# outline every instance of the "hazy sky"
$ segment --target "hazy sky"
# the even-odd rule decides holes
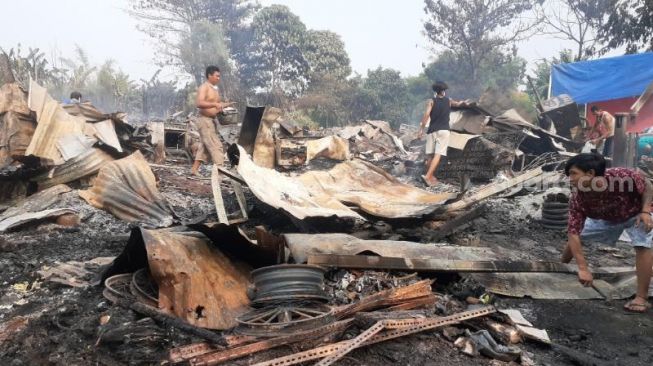
[[[25,49],[29,46],[42,48],[49,55],[56,52],[68,58],[77,43],[88,53],[92,62],[98,64],[107,59],[114,59],[119,67],[136,79],[145,78],[149,79],[157,69],[153,62],[154,48],[150,40],[136,28],[137,21],[126,14],[128,0],[64,0],[50,1],[23,0],[2,2],[3,16],[0,22],[0,47],[7,49],[21,43]],[[364,74],[370,68],[380,66],[398,69],[404,76],[419,74],[423,63],[429,63],[432,46],[422,34],[424,14],[422,0],[335,0],[324,1],[304,0],[260,0],[263,5],[277,3],[287,5],[311,29],[328,29],[341,35],[349,53],[354,71]],[[520,55],[532,63],[536,60],[558,54],[558,50],[570,45],[549,37],[539,36],[518,45]],[[167,70],[164,76],[170,77],[174,71]]]

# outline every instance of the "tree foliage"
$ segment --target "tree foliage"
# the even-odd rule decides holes
[[[610,15],[608,20],[601,29],[600,34],[606,41],[609,47],[613,49],[625,46],[628,53],[633,53],[645,50],[653,51],[653,0],[617,0],[609,11]]]
[[[92,74],[96,71],[96,67],[92,66],[87,53],[78,45],[76,45],[74,53],[75,58],[62,58],[61,61],[64,66],[69,70],[69,79],[67,83],[71,89],[83,92]]]
[[[206,21],[220,25],[226,32],[229,40],[239,37],[239,33],[245,31],[248,22],[259,7],[256,1],[246,0],[130,0],[130,14],[140,21],[139,29],[152,38],[158,49],[161,64],[170,64],[181,65],[179,41],[190,33],[192,25],[198,22]]]
[[[223,75],[231,73],[231,63],[229,51],[224,33],[221,25],[204,20],[193,23],[190,27],[190,32],[182,38],[179,46],[180,52],[180,59],[183,68],[188,74],[192,75],[193,79],[197,85],[201,84],[205,78],[205,68],[209,65],[215,65],[219,66]]]
[[[345,45],[339,35],[330,31],[324,31],[308,30],[304,38],[303,45],[303,54],[310,68],[310,74],[309,79],[312,82],[322,79],[328,76],[338,80],[343,80],[348,77],[351,73],[350,59],[345,49]]]
[[[369,91],[378,98],[380,104],[380,108],[367,118],[371,118],[385,120],[397,126],[401,123],[406,122],[408,112],[408,91],[406,82],[401,76],[399,71],[387,68],[378,67],[376,70],[368,70],[367,76],[363,83],[363,88]]]
[[[30,77],[39,82],[50,86],[59,90],[68,82],[68,71],[63,68],[54,66],[46,57],[45,53],[38,48],[28,48],[27,54],[23,54],[23,50],[21,44],[13,47],[6,52],[9,62],[11,68],[18,81],[27,86]]]
[[[427,19],[424,25],[427,37],[435,44],[449,50],[456,58],[458,62],[463,64],[472,83],[478,84],[481,73],[481,66],[493,58],[497,60],[496,54],[508,54],[514,43],[532,34],[538,22],[522,17],[524,13],[532,9],[534,4],[533,0],[495,0],[491,1],[483,0],[425,0],[425,11]],[[498,63],[495,67],[502,67]]]
[[[611,9],[615,6],[616,0],[548,0],[538,7],[538,14],[545,26],[543,33],[552,35],[558,39],[572,41],[575,45],[574,61],[585,60],[602,54],[607,51],[606,41],[599,36],[600,29],[606,25]]]
[[[306,34],[306,27],[299,17],[291,12],[288,7],[280,5],[272,5],[261,10],[256,14],[252,22],[253,38],[240,69],[240,75],[250,88],[260,89],[269,94],[288,96],[297,96],[305,89],[308,83],[308,72],[310,67],[302,51],[303,40]]]
[[[552,57],[548,59],[544,59],[536,62],[533,70],[532,71],[533,76],[531,79],[536,90],[541,99],[548,99],[548,94],[550,79],[550,75],[552,66],[557,64],[574,62],[574,54],[572,50],[567,49],[561,51],[557,57]],[[532,102],[536,104],[537,100],[534,90],[529,85],[527,92]]]
[[[451,51],[442,52],[434,62],[425,67],[424,73],[431,82],[438,80],[445,80],[450,87],[449,95],[458,99],[477,99],[484,90],[490,87],[505,90],[514,89],[520,84],[525,72],[526,61],[515,54],[504,54],[494,49],[477,67],[478,75],[475,81],[470,77],[471,71],[468,64],[460,62],[458,55]]]

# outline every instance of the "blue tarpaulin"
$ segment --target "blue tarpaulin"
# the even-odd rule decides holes
[[[653,52],[600,59],[596,60],[554,65],[551,74],[551,97],[563,94],[568,94],[579,104],[610,100],[641,95],[653,80]]]

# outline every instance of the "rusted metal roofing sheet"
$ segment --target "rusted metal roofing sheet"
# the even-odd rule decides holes
[[[80,196],[93,206],[110,212],[120,219],[130,222],[142,223],[149,227],[166,227],[172,225],[173,221],[170,208],[157,188],[156,181],[149,165],[141,153],[138,151],[128,157],[110,163],[101,168],[93,186],[87,190],[79,192]]]
[[[11,163],[12,158],[26,155],[24,154],[29,145],[35,130],[36,124],[32,119],[20,113],[12,111],[8,111],[3,115],[0,114],[0,166]]]
[[[0,87],[0,114],[2,114],[11,111],[25,115],[30,115],[30,110],[27,104],[27,97],[25,92],[18,83],[6,83]]]
[[[259,199],[273,207],[284,210],[300,220],[309,217],[327,217],[332,216],[358,218],[363,218],[344,204],[355,204],[364,211],[377,217],[394,218],[416,217],[433,212],[449,198],[454,198],[451,194],[434,194],[400,182],[393,176],[371,164],[360,160],[349,161],[339,164],[329,171],[310,171],[298,177],[285,176],[274,170],[261,167],[254,163],[240,146],[240,160],[237,171],[245,180],[252,191]]]
[[[68,183],[84,177],[96,174],[100,169],[108,163],[114,161],[113,157],[107,153],[97,148],[88,148],[87,150],[76,156],[68,160],[61,165],[57,166],[47,174],[34,178],[33,181],[37,182],[39,189],[44,189],[59,184]]]
[[[67,112],[64,107],[50,96],[45,88],[30,79],[30,89],[28,101],[29,108],[37,113],[37,127],[25,154],[50,159],[57,164],[64,163],[64,159],[56,144],[65,136],[84,134],[90,137],[94,137],[122,153],[122,148],[115,130],[114,120],[106,119],[98,122],[90,120],[87,124],[87,118],[84,114],[72,115]]]
[[[47,92],[47,90],[30,79],[30,88],[28,102],[29,108],[36,112],[38,124],[31,141],[26,151],[26,155],[33,155],[43,158],[51,159],[57,164],[63,163],[63,158],[55,145],[61,137],[72,134],[81,134],[84,129],[85,121],[83,117],[72,116],[65,111],[58,102],[51,97]]]
[[[310,171],[301,175],[299,179],[311,193],[329,195],[344,204],[353,204],[357,206],[363,211],[374,216],[386,218],[398,218],[419,217],[433,212],[447,200],[455,197],[455,195],[448,193],[435,194],[401,182],[396,178],[382,169],[368,162],[359,159],[355,159],[337,165],[329,171]]]
[[[363,219],[360,215],[350,209],[331,196],[321,191],[312,192],[298,179],[286,176],[272,169],[262,167],[254,163],[242,147],[238,146],[240,153],[240,158],[237,170],[246,182],[252,192],[258,199],[275,208],[284,210],[293,216],[301,220],[310,217],[346,217]]]
[[[60,195],[71,191],[71,188],[63,184],[55,186],[32,195],[9,208],[0,215],[0,221],[3,221],[14,216],[30,212],[35,212],[44,210],[50,207],[60,200]]]
[[[143,239],[147,253],[149,268],[159,287],[159,308],[165,312],[175,315],[196,326],[212,329],[228,329],[237,325],[235,318],[248,310],[249,300],[247,296],[247,288],[249,284],[249,268],[242,266],[238,267],[220,251],[209,246],[207,239],[170,232],[166,230],[141,230]]]
[[[57,208],[36,212],[29,212],[7,218],[6,220],[0,221],[0,232],[12,229],[30,222],[37,221],[69,214],[76,214],[76,211],[68,208]]]

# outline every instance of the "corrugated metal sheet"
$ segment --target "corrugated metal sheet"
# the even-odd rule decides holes
[[[93,186],[87,190],[79,192],[80,196],[93,206],[105,210],[126,221],[141,223],[149,227],[166,227],[172,225],[173,221],[170,209],[157,188],[156,181],[149,165],[141,153],[138,151],[128,157],[110,163],[101,168]]]
[[[108,163],[114,161],[114,158],[102,150],[95,148],[90,148],[75,157],[56,167],[50,173],[35,178],[32,180],[38,183],[38,189],[44,189],[59,184],[69,183],[78,179],[95,174],[104,166]]]
[[[83,133],[85,122],[84,117],[77,117],[69,115],[61,106],[61,105],[48,94],[46,89],[42,87],[32,80],[30,80],[30,88],[28,102],[29,108],[36,112],[38,124],[25,155],[33,155],[43,158],[51,159],[56,164],[60,164],[64,161],[56,146],[57,141],[62,137],[67,135]]]
[[[331,196],[322,191],[312,192],[298,179],[286,176],[272,169],[262,167],[254,163],[242,147],[238,146],[240,155],[237,171],[247,183],[253,194],[260,200],[277,209],[282,209],[300,220],[310,217],[332,217],[330,216],[357,218],[362,219],[360,215],[350,209]]]
[[[212,329],[228,329],[237,325],[235,318],[248,310],[249,300],[247,296],[248,281],[250,268],[236,265],[220,251],[210,246],[205,238],[173,233],[166,230],[148,230],[140,229],[147,254],[150,271],[159,288],[159,308],[164,312],[175,315],[196,326]]]
[[[12,111],[8,111],[4,115],[0,116],[0,167],[12,162],[13,157],[24,156],[26,150],[30,143],[36,127],[36,123],[30,118],[20,113]]]
[[[60,200],[60,195],[71,191],[71,188],[65,185],[58,185],[42,191],[28,197],[17,204],[9,208],[0,215],[0,222],[11,217],[30,212],[42,211],[48,208]]]
[[[81,134],[77,135],[68,135],[61,138],[59,140],[57,143],[57,147],[65,160],[67,161],[83,153],[91,148],[98,140]]]
[[[309,217],[328,217],[332,216],[358,218],[363,218],[344,204],[355,204],[367,213],[380,217],[395,218],[416,217],[433,212],[448,199],[453,198],[451,194],[434,194],[400,182],[393,176],[369,163],[359,160],[350,161],[339,164],[329,171],[318,172],[316,171],[308,172],[298,177],[289,177],[271,169],[264,168],[255,164],[240,146],[240,160],[237,171],[244,178],[252,192],[261,200],[275,208],[284,210],[300,220]]]
[[[329,195],[344,204],[353,204],[359,207],[363,211],[374,216],[386,218],[398,218],[419,217],[433,212],[447,200],[456,196],[449,193],[435,194],[401,182],[390,174],[370,163],[359,159],[355,159],[337,165],[329,171],[309,171],[298,178],[311,193]]]
[[[490,260],[498,258],[490,248],[476,247],[447,246],[401,241],[377,240],[362,240],[350,235],[337,233],[335,234],[284,234],[283,237],[292,257],[296,263],[305,263],[311,255],[327,254],[348,255],[357,255],[363,253],[373,253],[383,257],[416,258],[426,259],[430,258],[460,260]]]
[[[0,232],[12,229],[30,222],[43,220],[49,218],[59,217],[60,216],[70,214],[74,214],[78,213],[74,210],[66,208],[57,208],[36,212],[30,212],[14,216],[0,222]]]
[[[38,124],[25,154],[50,159],[57,164],[63,163],[64,159],[57,146],[60,139],[70,135],[84,134],[90,137],[94,137],[122,153],[122,149],[115,128],[114,122],[110,119],[99,121],[87,122],[88,118],[84,114],[71,115],[55,100],[48,94],[46,89],[30,79],[30,89],[28,101],[29,108],[36,112]]]
[[[6,83],[0,87],[0,114],[11,111],[25,115],[29,115],[30,111],[27,104],[27,97],[25,91],[16,83]]]

